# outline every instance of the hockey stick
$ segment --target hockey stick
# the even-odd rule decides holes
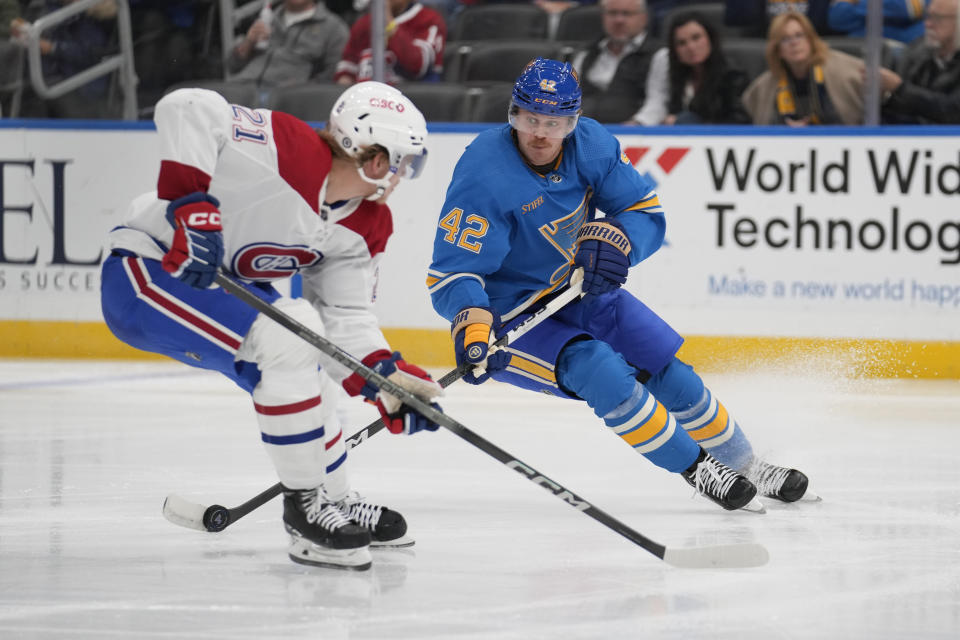
[[[684,568],[736,568],[760,566],[768,561],[769,555],[765,547],[759,544],[750,543],[671,549],[641,534],[472,431],[448,415],[432,407],[429,403],[366,366],[361,362],[329,341],[274,307],[221,273],[217,275],[216,282],[225,290],[298,335],[313,346],[382,390],[398,398],[432,421],[440,425],[534,483],[545,488],[561,500],[629,540],[672,566]]]
[[[218,532],[275,498],[282,492],[282,483],[277,483],[237,507],[229,508],[216,504],[208,506],[192,502],[176,494],[168,495],[163,504],[163,515],[174,524],[203,531]],[[582,288],[582,269],[577,269],[572,276],[569,285],[565,290],[493,343],[489,352],[502,348],[524,335],[581,294]],[[383,429],[385,425],[381,419],[377,419],[344,441],[347,449],[351,449]],[[470,369],[470,365],[464,364],[441,377],[437,382],[444,388],[463,377]]]

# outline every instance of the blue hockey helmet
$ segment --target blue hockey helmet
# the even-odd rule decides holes
[[[514,85],[508,117],[511,124],[520,131],[516,117],[519,109],[546,116],[566,118],[563,135],[568,135],[573,131],[580,113],[582,94],[577,73],[569,63],[539,57],[528,63]]]

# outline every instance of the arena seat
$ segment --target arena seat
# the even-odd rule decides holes
[[[531,4],[493,4],[468,6],[457,15],[448,34],[448,41],[479,40],[529,39],[546,39],[548,34],[548,14],[538,6]]]
[[[462,45],[470,48],[464,51],[462,67],[459,80],[463,82],[492,81],[514,82],[527,63],[539,56],[558,59],[562,57],[564,49],[560,43],[543,40],[541,41],[502,41],[474,42],[469,45]]]
[[[468,119],[470,98],[468,87],[458,83],[443,83],[416,82],[396,85],[420,110],[428,122],[460,122]]]
[[[556,30],[553,35],[554,40],[572,43],[579,42],[585,44],[601,38],[604,34],[602,23],[602,9],[597,5],[580,5],[565,10],[560,14]]]
[[[513,82],[499,82],[469,89],[473,95],[472,105],[468,119],[473,122],[496,123],[505,123],[507,119],[507,111],[511,101]]]
[[[768,68],[765,56],[766,46],[766,40],[758,38],[730,38],[723,41],[722,49],[730,65],[744,71],[748,77],[748,81],[752,81]]]
[[[312,83],[311,84],[299,85],[274,89],[271,94],[269,106],[273,109],[285,112],[305,120],[312,121],[325,122],[328,118],[331,110],[337,99],[347,87],[331,83],[324,84]]]
[[[666,41],[671,23],[677,14],[692,11],[700,12],[706,20],[710,21],[719,33],[722,39],[732,38],[747,37],[752,29],[747,27],[733,26],[725,24],[726,2],[708,2],[702,3],[681,4],[666,11],[658,16],[658,22],[655,27],[656,33],[660,34],[661,38]]]

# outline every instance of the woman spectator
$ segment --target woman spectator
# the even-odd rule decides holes
[[[830,48],[816,33],[809,19],[802,14],[792,12],[779,15],[772,21],[769,29],[766,56],[769,68],[754,81],[743,95],[743,102],[756,124],[786,124],[790,126],[802,126],[824,124],[861,124],[864,116],[862,60]]]
[[[744,72],[729,65],[722,51],[720,36],[715,26],[698,11],[685,11],[675,16],[668,31],[668,46],[658,51],[652,60],[647,89],[647,99],[635,120],[642,123],[683,124],[747,124],[751,119],[743,106],[740,98],[748,82]]]

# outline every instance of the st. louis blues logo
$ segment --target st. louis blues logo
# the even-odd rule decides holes
[[[281,279],[291,276],[301,270],[316,264],[324,257],[321,252],[302,245],[292,246],[269,243],[256,243],[245,246],[235,253],[232,262],[233,271],[242,278],[255,281],[265,281]]]

